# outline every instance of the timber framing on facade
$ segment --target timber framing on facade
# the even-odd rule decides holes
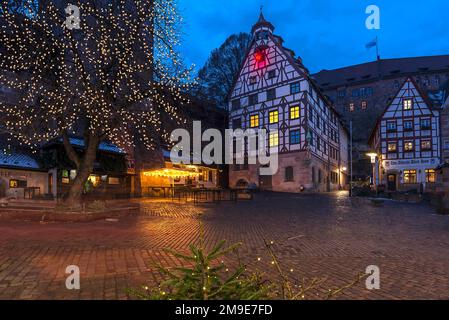
[[[440,164],[441,154],[440,109],[435,108],[425,93],[421,90],[412,78],[408,78],[402,85],[392,101],[387,107],[379,119],[370,139],[370,144],[378,155],[379,173],[379,184],[383,185],[390,191],[405,189],[425,188],[429,184],[436,183],[436,175],[435,168]]]
[[[348,154],[348,137],[337,113],[327,99],[310,78],[308,71],[303,65],[301,59],[296,57],[293,51],[284,47],[282,38],[273,34],[274,28],[261,14],[259,20],[253,27],[253,39],[237,79],[229,97],[230,129],[267,129],[269,152],[279,154],[279,170],[274,176],[259,176],[259,165],[234,165],[230,170],[230,186],[254,184],[263,189],[289,192],[338,190],[347,184]]]

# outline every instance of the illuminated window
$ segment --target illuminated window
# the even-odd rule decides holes
[[[413,106],[413,100],[411,99],[403,99],[403,110],[412,110]]]
[[[108,184],[111,185],[120,185],[120,178],[114,177],[109,177],[108,180]]]
[[[294,83],[293,82],[290,86],[291,92],[291,94],[295,94],[300,92],[300,83],[298,82]]]
[[[278,111],[271,111],[269,114],[269,123],[271,124],[278,123],[279,121],[279,115]]]
[[[424,118],[426,119],[421,119],[421,129],[423,130],[427,130],[431,129],[431,119],[429,118]]]
[[[356,111],[355,110],[355,104],[354,103],[350,103],[349,107],[349,111],[352,112]]]
[[[300,130],[293,130],[291,131],[290,132],[290,144],[300,144]]]
[[[100,176],[94,175],[90,175],[88,179],[88,181],[90,181],[94,187],[97,187],[100,183],[101,181]]]
[[[423,151],[427,151],[432,149],[431,141],[429,140],[423,140],[425,141],[421,141],[421,150]]]
[[[250,118],[250,127],[252,128],[259,127],[259,115],[251,115]]]
[[[413,129],[413,121],[405,121],[404,124],[404,130],[407,131],[412,131]]]
[[[276,133],[270,133],[269,138],[269,146],[271,147],[275,147],[279,145],[279,136],[278,132],[274,132]]]
[[[435,183],[436,181],[436,171],[433,169],[427,169],[429,170],[425,170],[426,176],[426,182],[429,183]]]
[[[258,94],[252,94],[254,95],[250,95],[249,98],[249,106],[252,106],[258,103]]]
[[[27,182],[28,181],[24,180],[11,179],[9,182],[9,187],[12,189],[22,188],[26,188],[27,186]]]
[[[388,143],[388,152],[392,153],[397,151],[397,144],[395,143]]]
[[[290,108],[290,118],[291,120],[298,119],[299,119],[300,115],[300,110],[299,106],[294,106]]]
[[[406,152],[410,152],[414,150],[414,143],[409,141],[407,142],[405,142],[404,145],[404,151]]]
[[[417,182],[417,174],[416,170],[405,170],[404,173],[404,183],[407,184],[412,184]]]

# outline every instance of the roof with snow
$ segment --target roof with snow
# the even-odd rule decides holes
[[[126,153],[124,150],[114,144],[113,144],[109,142],[101,142],[99,146],[99,150],[102,151],[119,154],[125,155]],[[72,137],[68,139],[73,146],[81,148],[85,148],[85,144],[84,140],[85,139]],[[61,137],[58,141],[62,143],[62,138]]]
[[[0,150],[0,167],[5,167],[23,169],[27,169],[36,170],[40,169],[40,165],[32,156],[22,153],[13,152],[11,153],[6,153],[2,150]]]

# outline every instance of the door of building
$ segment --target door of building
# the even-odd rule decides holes
[[[388,190],[391,191],[396,191],[396,187],[397,177],[395,174],[389,174],[388,177]]]
[[[272,177],[271,175],[267,176],[264,176],[260,175],[259,178],[260,189],[265,190],[272,190]]]

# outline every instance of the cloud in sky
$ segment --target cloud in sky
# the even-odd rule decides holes
[[[221,45],[227,37],[234,33],[250,31],[252,25],[257,21],[260,5],[264,4],[264,16],[276,26],[275,33],[282,36],[285,41],[285,46],[290,48],[303,58],[305,64],[313,73],[323,69],[331,69],[364,62],[375,59],[375,49],[366,50],[364,45],[378,35],[379,39],[381,58],[391,58],[426,55],[449,54],[449,20],[447,16],[449,9],[449,1],[445,0],[416,1],[398,0],[338,0],[279,0],[275,1],[237,0],[220,1],[216,0],[179,0],[179,7],[185,19],[183,53],[187,62],[196,64],[198,68],[202,66],[213,49]],[[376,4],[381,9],[381,30],[375,31],[365,29],[365,8],[371,4]]]

